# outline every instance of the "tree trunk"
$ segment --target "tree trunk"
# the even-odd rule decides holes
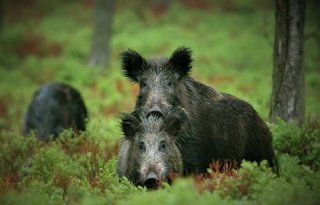
[[[304,123],[305,106],[304,99],[304,83],[303,53],[304,41],[304,30],[305,8],[305,0],[276,0],[276,12],[275,33],[275,37],[273,55],[273,74],[272,78],[273,82],[271,102],[269,117],[272,122],[276,122],[278,118],[282,119],[287,122],[291,122],[294,121],[300,124]]]
[[[114,12],[115,2],[114,0],[95,0],[94,30],[92,41],[91,51],[89,59],[89,65],[95,65],[104,66],[108,65],[110,57],[110,43],[112,27],[113,16]]]
[[[0,33],[2,31],[4,22],[4,5],[3,0],[0,0]]]

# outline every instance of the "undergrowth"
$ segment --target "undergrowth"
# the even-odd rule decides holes
[[[5,132],[1,133],[0,169],[1,173],[0,184],[0,204],[18,204],[25,200],[31,204],[40,204],[44,203],[55,204],[65,203],[70,204],[116,204],[167,203],[178,204],[182,203],[191,204],[198,200],[200,204],[214,203],[231,204],[240,202],[244,204],[317,204],[320,199],[319,193],[320,189],[320,174],[316,152],[317,146],[309,147],[308,150],[296,153],[296,150],[300,150],[301,144],[294,141],[283,142],[289,134],[293,139],[301,138],[305,135],[310,135],[314,137],[305,139],[305,143],[314,145],[320,142],[319,128],[300,128],[292,124],[282,123],[278,125],[272,125],[274,144],[280,166],[279,176],[270,169],[265,161],[259,164],[245,161],[236,169],[229,163],[225,163],[222,169],[218,161],[208,168],[207,174],[191,176],[185,178],[175,177],[172,186],[165,184],[157,191],[148,191],[142,187],[135,187],[125,178],[118,178],[116,171],[118,146],[117,142],[105,140],[101,141],[93,135],[87,135],[91,130],[75,135],[70,129],[63,132],[58,138],[47,143],[36,140],[33,134],[27,137]]]

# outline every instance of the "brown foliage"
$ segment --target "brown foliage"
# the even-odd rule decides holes
[[[58,43],[49,43],[43,36],[36,34],[30,34],[26,36],[25,37],[20,44],[20,45],[17,46],[16,51],[17,55],[21,58],[24,58],[30,55],[33,55],[39,57],[46,57],[51,56],[55,57],[60,55],[62,51],[62,45]]]
[[[223,162],[219,161],[214,161],[210,166],[208,174],[203,174],[194,176],[194,180],[197,190],[201,193],[207,191],[211,192],[218,191],[222,192],[222,195],[232,195],[235,197],[240,197],[244,196],[248,194],[251,182],[250,177],[245,174],[240,175],[237,170],[238,168],[237,163],[230,161]]]

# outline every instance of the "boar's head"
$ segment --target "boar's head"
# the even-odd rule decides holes
[[[152,113],[161,116],[165,116],[170,108],[173,106],[180,105],[179,100],[177,97],[181,92],[181,84],[191,69],[191,63],[192,61],[190,48],[185,47],[180,47],[174,51],[170,58],[155,58],[147,60],[134,50],[129,50],[122,53],[122,68],[124,75],[134,82],[139,84],[140,89],[135,108],[141,110],[144,114],[148,115]]]
[[[157,188],[163,181],[166,182],[171,183],[171,176],[177,175],[181,175],[183,167],[181,154],[176,142],[187,118],[186,112],[182,108],[177,111],[170,111],[167,116],[163,118],[159,118],[159,116],[151,114],[150,116],[136,116],[133,114],[123,114],[121,125],[125,140],[128,140],[130,145],[127,154],[127,167],[124,175],[132,182],[136,185],[146,186],[148,188]]]

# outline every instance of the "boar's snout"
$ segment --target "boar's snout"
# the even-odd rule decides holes
[[[160,185],[160,181],[157,176],[155,172],[151,171],[152,172],[149,172],[147,176],[145,182],[144,180],[144,185],[149,189],[153,189],[158,187]]]
[[[153,102],[149,107],[147,115],[147,119],[150,116],[160,117],[159,118],[163,116],[163,111],[162,111],[163,109],[160,103],[159,102],[155,103],[157,102]]]
[[[147,119],[149,116],[153,116],[159,118],[163,117],[163,115],[160,110],[156,108],[157,109],[153,109],[150,111],[149,112],[147,115]]]
[[[148,118],[150,115],[154,115],[158,117],[163,117],[161,116],[165,115],[166,107],[164,101],[163,103],[163,99],[157,96],[154,96],[147,102],[146,107],[146,112]]]

